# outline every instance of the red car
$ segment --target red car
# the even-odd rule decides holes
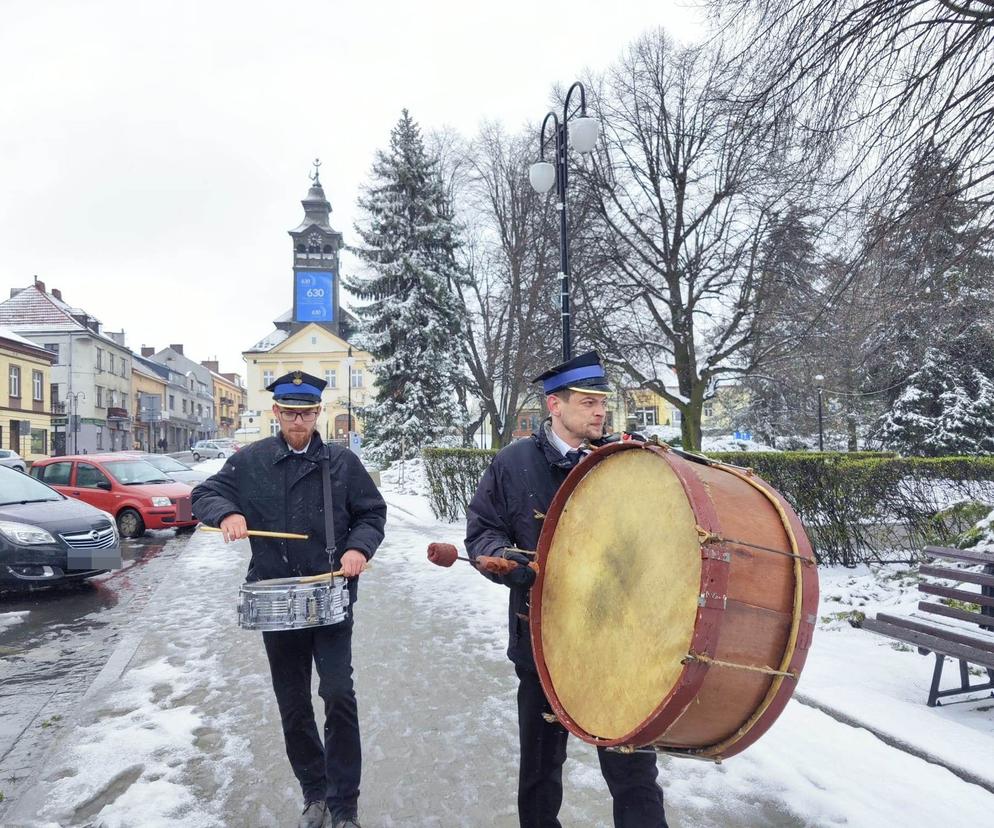
[[[47,458],[34,462],[30,474],[63,494],[83,501],[115,516],[121,537],[137,538],[148,529],[183,528],[195,526],[199,522],[192,517],[191,498],[192,487],[169,479],[151,464],[127,454],[108,453]]]

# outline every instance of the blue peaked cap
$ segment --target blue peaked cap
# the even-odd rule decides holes
[[[274,402],[289,407],[309,407],[321,404],[321,394],[327,383],[323,380],[301,371],[295,371],[286,374],[274,380],[266,389],[273,393]]]
[[[532,382],[542,382],[544,394],[548,395],[566,389],[599,393],[610,393],[610,387],[607,383],[604,370],[597,351],[589,351],[552,368],[535,378]]]

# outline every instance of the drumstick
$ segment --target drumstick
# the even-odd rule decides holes
[[[294,539],[305,540],[309,539],[309,535],[281,532],[276,532],[260,530],[247,530],[246,534],[249,536],[287,539]],[[203,531],[214,532],[222,532],[222,529],[201,524],[199,528]]]
[[[303,577],[294,582],[303,584],[319,582],[325,580],[330,580],[336,577],[345,575],[342,569],[329,573],[323,573],[318,575]],[[361,571],[365,572],[372,568],[368,562]]]

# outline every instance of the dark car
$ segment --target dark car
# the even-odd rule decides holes
[[[121,536],[127,538],[139,537],[148,529],[193,529],[199,522],[191,516],[191,486],[170,479],[152,465],[124,452],[86,455],[72,455],[41,459],[33,463],[30,474],[63,494],[82,500],[113,515]]]
[[[111,515],[86,503],[66,497],[39,481],[9,468],[0,467],[0,589],[22,589],[87,578],[122,566],[118,529]]]

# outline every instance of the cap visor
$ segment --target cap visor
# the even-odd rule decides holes
[[[611,394],[612,391],[595,388],[571,386],[567,386],[568,390],[578,393],[607,396]]]
[[[281,408],[294,409],[303,409],[316,408],[320,406],[321,402],[300,402],[278,401],[274,401],[275,405]]]

